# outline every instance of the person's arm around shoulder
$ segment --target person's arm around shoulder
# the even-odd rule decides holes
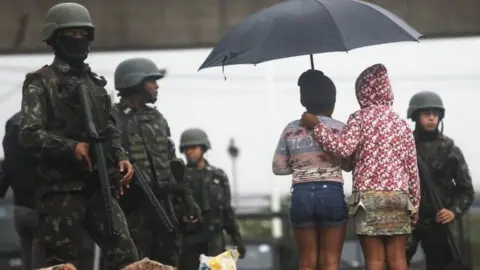
[[[301,124],[309,128],[313,128],[313,136],[324,149],[338,156],[344,157],[348,157],[352,155],[361,141],[362,135],[361,133],[362,129],[362,121],[359,116],[359,112],[351,114],[344,128],[339,132],[331,129],[319,121],[315,115],[308,113],[303,113]]]

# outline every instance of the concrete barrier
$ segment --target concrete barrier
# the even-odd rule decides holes
[[[251,13],[278,2],[280,0],[81,0],[77,2],[86,6],[91,12],[97,32],[94,50],[144,49],[182,47],[195,47],[210,46],[219,40],[225,31]],[[476,0],[370,0],[397,14],[411,24],[418,30],[428,36],[452,36],[476,34],[480,33],[480,17],[477,12],[480,8],[480,1]],[[66,1],[42,0],[1,0],[0,5],[0,52],[9,53],[44,51],[49,49],[41,42],[41,31],[44,17],[48,9],[56,3]]]

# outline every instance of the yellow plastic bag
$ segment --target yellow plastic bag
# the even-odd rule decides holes
[[[199,270],[236,270],[236,263],[239,257],[239,253],[235,247],[222,253],[214,257],[210,257],[202,254],[200,257],[200,263]]]

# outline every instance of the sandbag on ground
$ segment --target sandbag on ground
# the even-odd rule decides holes
[[[37,269],[38,270],[78,270],[71,264],[60,264],[62,265],[57,265],[45,268]]]
[[[132,264],[122,269],[123,270],[178,270],[172,266],[164,265],[156,261],[151,260],[147,258],[145,258]]]
[[[129,265],[121,270],[178,270],[175,268],[171,266],[165,265],[164,265],[156,261],[151,260],[147,258],[145,258],[141,260]],[[62,265],[57,265],[49,267],[38,269],[36,270],[78,270],[71,264],[60,264]]]

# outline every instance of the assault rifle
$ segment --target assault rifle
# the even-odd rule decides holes
[[[429,165],[419,157],[417,158],[420,180],[424,185],[430,198],[429,198],[434,206],[437,212],[444,208],[445,208],[435,185],[434,186],[432,171]],[[469,270],[471,269],[465,262],[463,258],[462,253],[458,244],[455,239],[453,231],[452,224],[445,224],[443,225],[439,225],[443,227],[444,231],[451,254],[453,258],[453,262],[449,265],[444,266],[444,270]]]
[[[110,180],[102,138],[99,133],[95,125],[94,118],[92,114],[91,94],[90,94],[88,89],[83,83],[79,83],[77,89],[79,101],[83,111],[84,129],[87,134],[87,137],[90,147],[93,151],[93,162],[96,166],[101,186],[102,196],[106,213],[107,227],[108,232],[110,235],[114,235],[118,233],[117,229],[114,223],[116,219],[112,204],[113,202],[112,192],[118,192],[120,185],[120,179],[116,178],[114,180],[114,184],[112,185]]]
[[[163,223],[168,231],[172,233],[176,232],[178,229],[178,224],[174,216],[171,218],[167,213],[163,204],[157,198],[149,185],[152,181],[148,179],[148,176],[133,163],[134,168],[135,172],[135,178],[133,183],[137,185],[147,197],[150,204],[154,210],[158,219]],[[170,209],[173,215],[173,209]]]

